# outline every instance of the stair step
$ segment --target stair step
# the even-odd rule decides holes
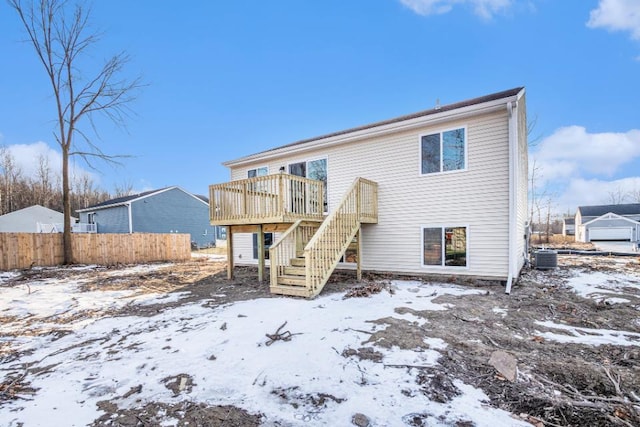
[[[304,267],[305,265],[305,258],[301,257],[303,258],[298,257],[300,258],[294,258],[290,259],[291,265],[297,267]]]
[[[271,285],[270,288],[271,293],[276,294],[294,296],[308,297],[311,295],[310,290],[305,287],[284,285]]]
[[[306,268],[303,266],[292,266],[290,267],[284,267],[284,273],[285,275],[306,277]]]
[[[301,287],[306,287],[306,278],[301,276],[289,275],[281,275],[283,276],[278,276],[277,280],[277,284],[289,285]]]

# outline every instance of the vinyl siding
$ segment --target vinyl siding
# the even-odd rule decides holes
[[[116,206],[104,209],[95,209],[95,221],[98,233],[129,233],[129,225],[128,210],[127,206]],[[81,217],[81,222],[88,222],[87,217],[89,212],[85,213],[80,213]]]
[[[578,242],[585,242],[585,235],[582,216],[579,210],[576,211],[574,223],[575,229],[575,240]]]
[[[190,233],[192,242],[200,246],[205,246],[215,241],[215,229],[209,222],[209,209],[207,204],[178,188],[172,189],[132,202],[132,219],[134,232],[159,233]]]
[[[327,157],[329,211],[333,210],[356,177],[363,177],[378,182],[379,223],[363,225],[363,269],[370,270],[409,273],[437,273],[478,276],[500,279],[506,278],[508,266],[508,170],[508,117],[506,110],[471,118],[358,141],[269,160],[269,174],[277,173],[280,167],[296,161]],[[464,126],[467,131],[467,170],[420,176],[420,135]],[[468,226],[468,268],[422,267],[421,244],[421,226]],[[251,235],[234,235],[235,263],[253,263]],[[230,171],[232,180],[247,178],[247,170],[264,165],[264,160],[234,168]]]
[[[175,232],[191,234],[191,241],[202,247],[215,242],[215,235],[219,232],[216,227],[210,225],[208,204],[176,187],[131,202],[132,232],[167,233]],[[88,223],[88,214],[95,211],[95,221],[98,233],[129,233],[129,211],[127,205],[121,205],[102,208],[97,208],[93,211],[80,212],[80,222]]]

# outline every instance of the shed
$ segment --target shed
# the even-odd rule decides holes
[[[64,219],[64,214],[60,212],[38,205],[34,205],[29,207],[22,209],[0,216],[0,232],[27,233],[54,232],[62,232]],[[74,217],[71,222],[75,221]]]

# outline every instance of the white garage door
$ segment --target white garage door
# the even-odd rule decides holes
[[[589,229],[589,240],[631,240],[632,236],[632,228],[628,227],[594,227]]]

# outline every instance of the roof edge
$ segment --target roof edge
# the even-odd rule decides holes
[[[223,162],[222,166],[229,167],[238,166],[242,164],[291,153],[310,150],[321,145],[333,145],[345,143],[381,133],[389,133],[423,125],[429,122],[435,122],[454,118],[461,113],[468,114],[481,113],[486,109],[508,103],[509,99],[517,101],[525,94],[525,86],[511,89],[446,105],[440,107],[409,114],[352,128],[298,141],[235,159]]]
[[[96,205],[76,210],[77,213],[87,212],[120,206],[125,206],[129,204],[170,190],[177,189],[192,197],[207,206],[209,206],[209,203],[198,197],[194,194],[186,190],[179,186],[171,186],[149,192],[149,193],[123,201],[119,202],[96,206]]]

